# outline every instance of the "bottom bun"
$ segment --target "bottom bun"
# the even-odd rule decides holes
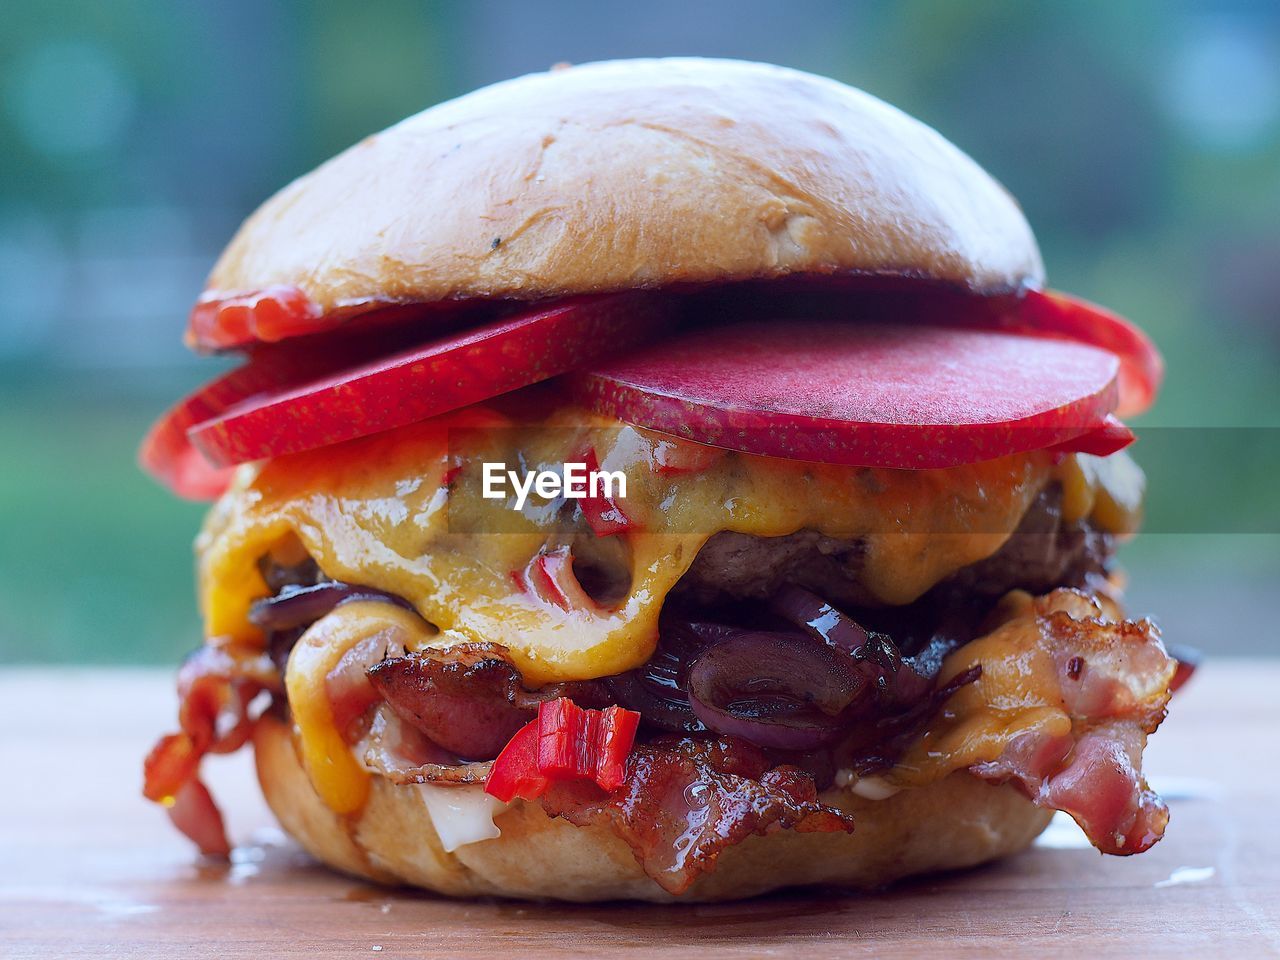
[[[330,811],[315,793],[299,761],[289,726],[264,716],[254,737],[258,775],[268,803],[283,827],[312,855],[338,870],[380,882],[408,884],[452,896],[488,895],[575,901],[626,899],[656,901],[707,901],[747,897],[786,887],[823,884],[872,889],[911,875],[968,867],[1025,849],[1048,823],[1052,813],[1038,808],[1011,786],[992,786],[960,771],[928,787],[905,790],[883,800],[866,800],[838,787],[822,793],[821,802],[851,812],[857,824],[853,834],[777,832],[751,838],[723,852],[714,871],[702,876],[681,897],[671,895],[646,876],[624,842],[603,826],[578,827],[546,815],[539,804],[516,801],[494,818],[502,836],[444,851],[419,791],[375,776],[367,803],[359,814],[345,818]]]

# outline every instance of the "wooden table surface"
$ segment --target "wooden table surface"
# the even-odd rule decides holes
[[[0,956],[403,957],[596,957],[617,952],[629,957],[916,956],[1154,957],[1280,956],[1280,833],[1273,812],[1280,796],[1276,735],[1280,732],[1280,660],[1207,664],[1182,694],[1148,752],[1148,771],[1170,802],[1174,816],[1166,839],[1145,856],[1105,859],[1086,846],[1071,822],[1055,823],[1032,851],[999,865],[911,883],[879,896],[802,893],[725,905],[572,907],[504,902],[459,902],[368,885],[316,867],[281,835],[256,792],[247,756],[223,757],[210,772],[239,848],[229,866],[201,862],[139,793],[139,762],[154,734],[173,722],[170,675],[156,672],[6,670],[0,673],[0,764],[5,772],[0,815]]]

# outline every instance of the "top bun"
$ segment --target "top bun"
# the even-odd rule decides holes
[[[795,70],[757,63],[692,58],[613,61],[561,68],[500,83],[427,110],[361,142],[278,192],[247,220],[213,269],[206,297],[232,296],[282,284],[298,286],[326,311],[372,299],[424,301],[478,297],[529,299],[622,289],[803,274],[889,274],[940,280],[988,294],[1041,284],[1043,267],[1034,238],[1015,200],[971,159],[929,127],[860,90]]]

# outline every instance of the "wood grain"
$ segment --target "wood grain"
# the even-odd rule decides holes
[[[1148,854],[1128,859],[1104,858],[1086,847],[1070,822],[1054,825],[1033,851],[1002,864],[913,883],[875,897],[807,893],[715,906],[564,906],[493,902],[456,902],[363,884],[314,866],[274,828],[243,755],[212,763],[212,780],[240,846],[231,865],[202,863],[139,793],[139,761],[156,732],[171,725],[174,705],[169,674],[154,672],[8,670],[0,675],[0,702],[6,719],[0,738],[4,785],[0,803],[0,955],[6,957],[588,957],[760,957],[1036,956],[1041,957],[1280,956],[1280,835],[1272,813],[1280,788],[1275,739],[1280,730],[1280,662],[1226,662],[1208,664],[1176,700],[1171,718],[1151,743],[1148,770],[1171,803],[1173,818],[1167,838]]]

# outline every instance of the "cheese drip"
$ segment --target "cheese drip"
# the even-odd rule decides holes
[[[866,556],[859,578],[869,595],[888,605],[911,603],[943,578],[998,551],[1040,490],[1058,473],[1047,453],[1037,452],[943,470],[912,471],[846,467],[727,453],[695,471],[656,470],[657,448],[684,443],[573,409],[558,412],[530,427],[482,405],[366,439],[274,460],[244,471],[212,512],[198,541],[201,600],[208,636],[252,643],[262,636],[246,619],[250,602],[269,593],[256,562],[273,549],[298,540],[327,576],[399,594],[440,630],[437,645],[466,640],[502,643],[530,685],[609,675],[638,667],[651,656],[657,641],[657,622],[664,600],[709,537],[722,530],[770,538],[810,528],[831,537],[863,541]],[[624,510],[638,528],[623,535],[631,576],[626,595],[604,608],[563,610],[523,593],[513,576],[544,548],[566,540],[555,526],[555,506],[533,498],[520,514],[507,501],[482,499],[479,479],[482,462],[557,464],[581,459],[584,449],[593,449],[603,469],[624,471],[628,479]],[[1088,506],[1099,475],[1080,476],[1078,503]]]
[[[370,774],[365,770],[335,724],[328,681],[346,654],[367,641],[384,648],[419,649],[429,637],[429,630],[414,614],[391,604],[365,601],[345,604],[320,619],[301,636],[291,652],[285,676],[286,687],[301,763],[317,794],[329,808],[340,814],[359,812],[368,797]]]

